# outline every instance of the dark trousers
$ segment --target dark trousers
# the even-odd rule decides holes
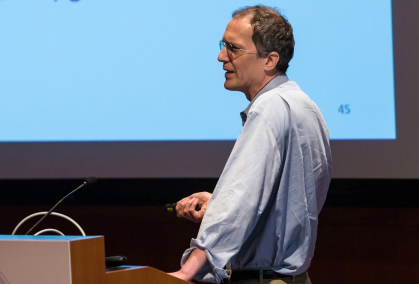
[[[311,284],[311,282],[308,276],[308,272],[306,272],[299,275],[278,279],[266,279],[262,280],[262,282],[258,279],[239,280],[239,281],[230,282],[228,283],[235,284]]]

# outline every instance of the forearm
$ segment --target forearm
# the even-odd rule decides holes
[[[193,250],[188,259],[183,266],[179,271],[172,273],[168,273],[171,275],[181,279],[189,281],[193,279],[193,278],[202,267],[203,267],[207,260],[205,253],[206,252],[202,250],[197,248]]]
[[[186,278],[190,280],[191,280],[202,267],[203,267],[207,260],[205,253],[206,252],[202,250],[197,248],[193,250],[193,251],[188,259],[181,269],[181,273],[188,277]]]

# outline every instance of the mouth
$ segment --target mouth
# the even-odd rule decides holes
[[[226,74],[230,74],[234,73],[234,71],[226,69],[222,69],[227,72],[224,74],[228,75]]]
[[[229,70],[224,70],[226,71],[225,74],[225,78],[228,79],[233,76],[234,72]]]
[[[223,70],[227,72],[225,73],[234,73],[234,71],[232,70],[227,69],[224,65],[223,68]]]

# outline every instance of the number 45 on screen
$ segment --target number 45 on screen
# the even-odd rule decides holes
[[[350,114],[351,111],[350,106],[349,104],[341,104],[338,109],[338,112],[342,114],[346,115]]]

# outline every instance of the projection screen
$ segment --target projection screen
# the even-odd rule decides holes
[[[198,1],[108,1],[66,0],[36,1],[0,0],[0,97],[0,179],[19,179],[80,178],[88,176],[111,178],[174,178],[219,177],[241,128],[240,113],[249,103],[242,93],[226,91],[223,87],[224,76],[221,63],[217,61],[220,40],[233,11],[239,7],[258,4],[252,1],[213,1],[206,3]],[[419,21],[413,12],[419,10],[419,4],[412,1],[289,1],[261,1],[266,5],[278,8],[293,26],[296,42],[295,53],[287,73],[316,103],[324,114],[331,135],[335,178],[418,178],[418,127],[419,83],[415,75],[419,69]]]

